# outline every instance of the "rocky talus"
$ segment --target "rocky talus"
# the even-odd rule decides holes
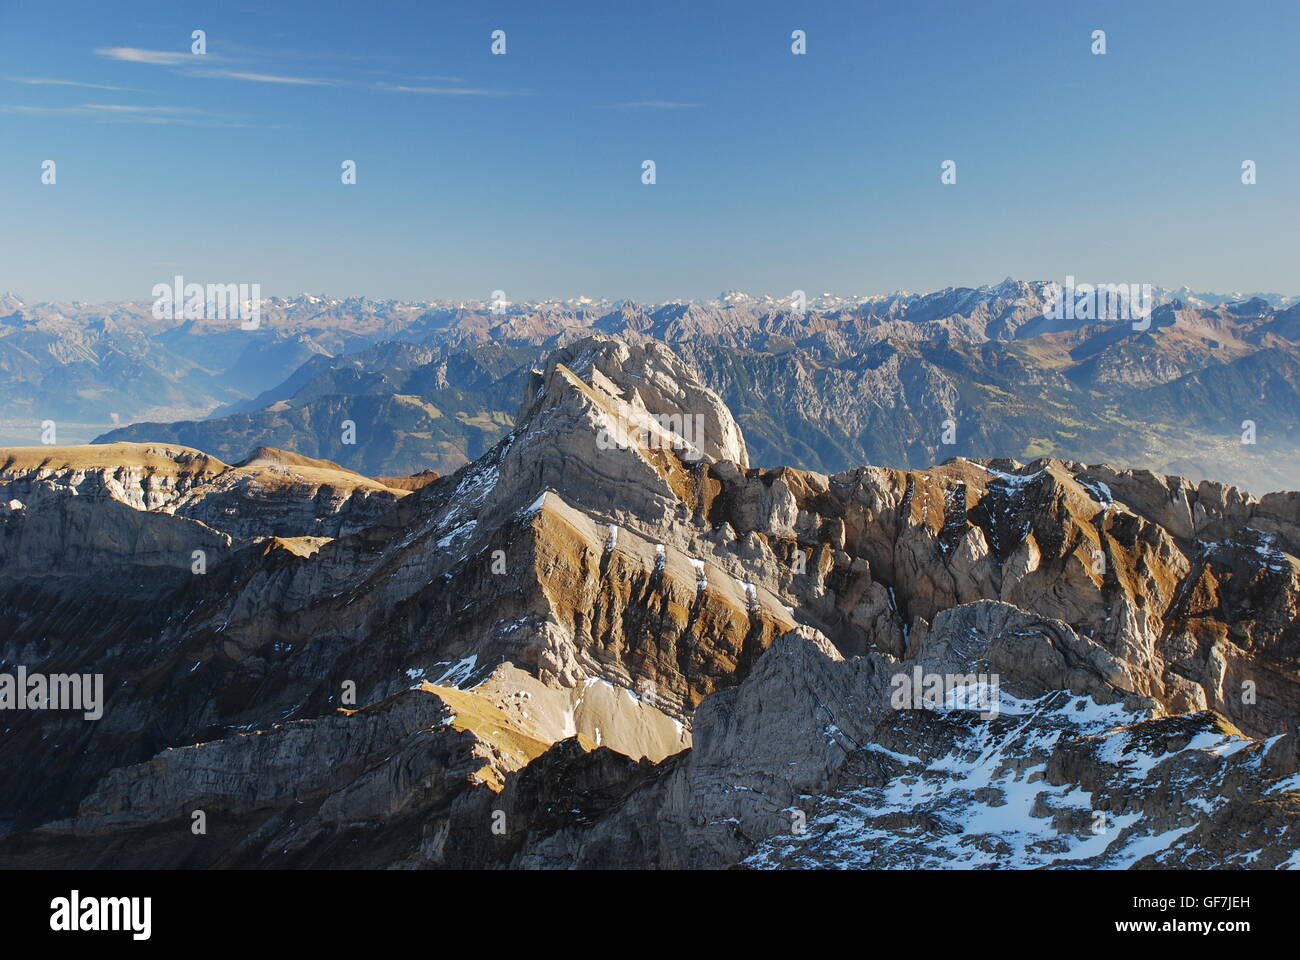
[[[451,475],[372,480],[325,462],[263,448],[235,467],[174,444],[127,444],[0,451],[8,510],[0,512],[1,670],[103,673],[103,718],[41,709],[0,713],[0,758],[34,773],[0,783],[0,861],[18,865],[473,867],[812,867],[1295,866],[1299,864],[1300,493],[1252,497],[1230,486],[1045,458],[1030,462],[953,459],[925,471],[864,467],[838,474],[750,467],[744,436],[719,396],[663,344],[590,337],[556,351],[528,377],[514,428],[486,454]],[[942,697],[899,705],[899,677],[945,677]],[[193,551],[212,550],[204,573],[193,572]]]

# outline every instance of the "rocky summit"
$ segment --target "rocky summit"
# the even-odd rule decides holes
[[[160,441],[0,449],[0,767],[22,774],[0,778],[0,862],[20,867],[723,868],[1300,868],[1300,492],[1251,495],[1231,485],[1045,457],[1029,461],[958,458],[916,471],[866,465],[834,474],[754,465],[739,423],[702,375],[659,340],[595,333],[560,346],[518,380],[519,408],[502,439],[450,474],[374,477],[286,450],[260,446],[232,465],[190,446]],[[59,680],[99,676],[99,688]]]

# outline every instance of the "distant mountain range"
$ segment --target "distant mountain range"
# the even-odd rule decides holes
[[[580,298],[529,303],[386,301],[305,296],[264,301],[260,329],[246,332],[231,320],[158,321],[146,304],[26,304],[10,294],[0,300],[0,410],[5,442],[38,443],[41,420],[57,421],[60,441],[164,441],[194,446],[232,463],[263,443],[330,460],[371,476],[453,470],[489,448],[514,422],[519,385],[552,351],[589,335],[666,343],[724,398],[745,430],[754,462],[835,472],[865,462],[911,469],[953,456],[1030,458],[1047,455],[1224,480],[1258,491],[1296,487],[1300,463],[1300,300],[1277,294],[1227,295],[1155,288],[1149,330],[1118,320],[1050,319],[1048,284],[1010,280],[981,287],[863,297],[810,294],[801,313],[791,299],[729,291],[712,300],[654,304]],[[1254,424],[1254,444],[1242,443],[1245,422]],[[344,420],[354,424],[353,443],[345,443]]]

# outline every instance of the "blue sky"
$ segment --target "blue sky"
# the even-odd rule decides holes
[[[1041,277],[1300,293],[1296,238],[1300,196],[1300,3],[835,2],[739,2],[373,3],[79,2],[0,0],[0,287],[34,299],[148,299],[153,285],[178,273],[196,282],[261,282],[263,293],[478,298],[502,288],[511,299],[584,294],[649,300],[709,296],[723,289],[863,293]],[[190,55],[192,29],[206,30],[207,55]],[[808,54],[791,55],[790,32],[807,31]],[[506,30],[507,55],[490,54],[490,32]],[[1092,30],[1107,31],[1107,55],[1090,54]],[[358,184],[340,184],[340,163],[356,160]],[[1241,185],[1241,162],[1256,161],[1258,184]],[[940,184],[940,163],[957,162],[957,184]],[[41,163],[56,161],[58,184],[41,184]],[[656,161],[657,184],[640,183],[644,159]]]

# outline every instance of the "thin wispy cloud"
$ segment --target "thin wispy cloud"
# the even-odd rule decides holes
[[[315,78],[226,70],[204,70],[191,72],[192,76],[235,79],[253,82],[292,85],[325,86],[334,86],[338,84],[334,81]]]
[[[109,48],[98,48],[94,52],[98,55],[111,59],[128,62],[156,65],[173,66],[195,61],[197,55],[186,51],[163,51],[129,47],[111,47]],[[207,58],[217,60],[221,59],[218,55],[203,54]]]
[[[109,112],[109,113],[174,115],[203,112],[193,108],[169,106],[158,106],[111,104],[85,104],[82,108],[91,110]]]
[[[474,87],[464,86],[464,79],[456,76],[432,75],[411,77],[412,83],[365,82],[223,68],[215,69],[200,68],[200,62],[224,59],[214,54],[197,55],[186,52],[163,51],[132,47],[97,48],[94,53],[114,60],[173,68],[185,76],[295,86],[322,86],[351,88],[382,92],[451,97],[507,97],[532,95],[532,90]]]
[[[531,90],[522,90],[479,88],[440,85],[432,86],[382,83],[373,85],[369,88],[383,91],[438,96],[466,96],[489,97],[524,96],[533,95]]]
[[[388,54],[360,54],[353,52],[343,52],[336,50],[304,50],[281,46],[271,47],[252,46],[238,43],[222,42],[221,49],[223,53],[231,55],[231,59],[268,61],[299,60],[323,60],[333,63],[346,62],[360,64],[378,64],[394,62],[397,58]],[[276,36],[289,36],[289,34],[281,34]]]
[[[30,85],[64,86],[118,92],[150,93],[151,91],[134,88],[92,83],[70,80],[43,78],[9,78],[14,82]]]
[[[245,125],[218,114],[192,108],[165,106],[151,106],[116,104],[83,104],[75,106],[56,107],[21,105],[0,105],[0,112],[28,116],[77,117],[112,123],[137,123],[159,125],[213,126],[240,127]]]
[[[606,109],[645,109],[668,110],[701,108],[705,105],[700,103],[654,100],[645,100],[620,103],[607,105]]]

